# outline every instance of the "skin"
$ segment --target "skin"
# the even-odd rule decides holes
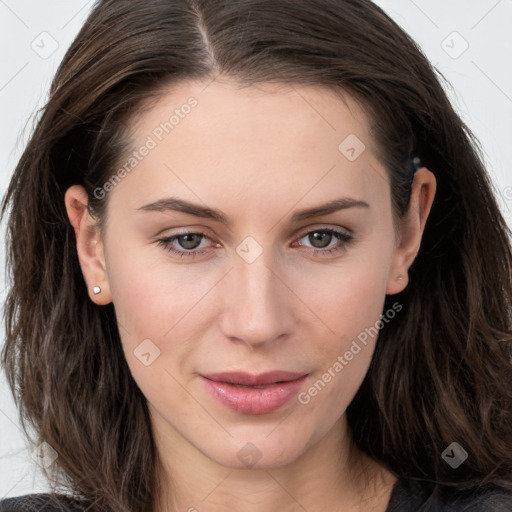
[[[156,510],[262,511],[331,510],[386,510],[396,477],[360,452],[350,442],[345,412],[368,371],[377,337],[370,338],[367,344],[307,405],[293,399],[275,412],[259,415],[239,414],[218,403],[205,389],[199,373],[241,371],[257,374],[277,369],[310,374],[300,391],[306,391],[349,349],[354,338],[381,318],[386,294],[397,294],[407,286],[409,269],[418,252],[436,189],[435,176],[424,167],[415,174],[408,214],[395,226],[387,171],[378,160],[366,117],[355,101],[319,87],[266,85],[241,89],[232,82],[182,82],[168,91],[159,101],[133,119],[133,149],[140,148],[153,130],[192,95],[199,103],[108,195],[108,216],[104,231],[97,229],[87,209],[87,195],[80,185],[69,188],[64,201],[77,238],[77,252],[91,299],[99,306],[114,302],[126,359],[136,381],[148,401],[155,439],[163,468],[159,482],[163,488]],[[143,205],[172,196],[220,210],[232,221],[229,225],[175,211],[150,212],[138,210]],[[207,235],[193,240],[204,253],[194,258],[179,258],[154,241],[189,230]],[[368,208],[354,207],[291,224],[292,213],[347,196],[368,203]],[[355,134],[367,148],[351,162],[337,148],[349,134]],[[334,236],[322,245],[309,233],[329,228],[352,233],[354,240],[345,244]],[[235,249],[250,235],[264,251],[249,264]],[[161,354],[147,367],[133,351],[148,338]],[[250,441],[261,458],[250,468],[236,454]],[[314,248],[325,251],[324,245],[342,249],[329,255],[313,254]],[[185,251],[183,239],[172,242],[174,248]],[[93,295],[93,286],[101,286],[101,294]]]

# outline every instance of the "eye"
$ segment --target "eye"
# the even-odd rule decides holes
[[[321,229],[311,230],[303,234],[299,240],[306,239],[312,246],[312,250],[313,254],[322,256],[344,251],[347,245],[353,242],[354,238],[351,234],[333,229],[326,229]],[[332,246],[330,245],[333,241],[336,243]]]
[[[340,252],[346,249],[347,244],[351,243],[355,239],[351,234],[333,229],[324,228],[326,229],[319,229],[311,230],[302,234],[298,241],[306,238],[312,245],[310,252],[316,255],[322,256]],[[184,233],[173,235],[155,241],[166,250],[182,258],[192,258],[209,252],[209,248],[201,247],[202,242],[210,239],[205,233],[199,232],[184,232]],[[308,248],[308,246],[299,242],[299,246]],[[332,241],[336,244],[331,245]]]
[[[196,250],[204,239],[209,239],[206,234],[198,232],[187,232],[185,233],[179,234],[157,240],[158,244],[168,251],[182,257],[194,257],[208,251],[203,249]],[[177,243],[183,250],[177,249],[175,244]]]

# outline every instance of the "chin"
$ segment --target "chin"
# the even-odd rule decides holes
[[[293,463],[305,452],[307,448],[301,440],[295,439],[288,437],[285,444],[280,438],[270,439],[267,431],[264,435],[256,436],[247,435],[243,437],[244,441],[238,441],[239,437],[235,439],[230,440],[230,446],[216,446],[217,449],[210,451],[202,451],[210,458],[220,465],[234,469],[259,469],[263,470],[286,466]]]

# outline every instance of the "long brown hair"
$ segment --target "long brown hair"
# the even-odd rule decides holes
[[[475,139],[449,103],[439,77],[415,43],[383,11],[368,0],[100,0],[95,7],[62,61],[51,87],[50,95],[12,178],[2,206],[2,219],[8,213],[8,263],[12,282],[5,307],[6,340],[1,359],[25,429],[34,426],[37,444],[45,441],[59,453],[49,481],[95,502],[95,510],[146,512],[154,507],[157,460],[146,400],[133,379],[123,353],[112,304],[99,308],[89,299],[75,249],[75,235],[65,212],[64,195],[68,187],[78,183],[88,190],[90,212],[102,221],[109,201],[94,194],[116,171],[122,153],[129,145],[128,124],[145,99],[186,78],[212,80],[221,74],[244,85],[268,82],[316,85],[351,94],[367,110],[381,160],[389,172],[395,216],[399,218],[407,209],[410,191],[409,158],[417,155],[437,178],[437,193],[418,256],[410,270],[410,283],[402,294],[387,298],[386,311],[396,299],[404,306],[399,318],[382,328],[370,370],[346,414],[355,444],[398,476],[417,479],[438,489],[461,489],[488,481],[512,489],[512,255],[509,230],[498,206]],[[453,470],[441,457],[442,451],[455,440],[470,453],[467,462]]]

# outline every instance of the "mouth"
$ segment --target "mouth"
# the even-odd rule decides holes
[[[240,372],[206,374],[201,376],[209,393],[222,404],[233,411],[243,414],[265,414],[275,411],[281,407],[297,394],[308,374],[283,371],[273,371],[256,375]]]
[[[263,387],[279,383],[284,383],[296,380],[306,375],[305,373],[297,373],[279,370],[254,375],[249,373],[241,372],[216,373],[201,375],[203,377],[212,381],[236,385],[246,387]]]

